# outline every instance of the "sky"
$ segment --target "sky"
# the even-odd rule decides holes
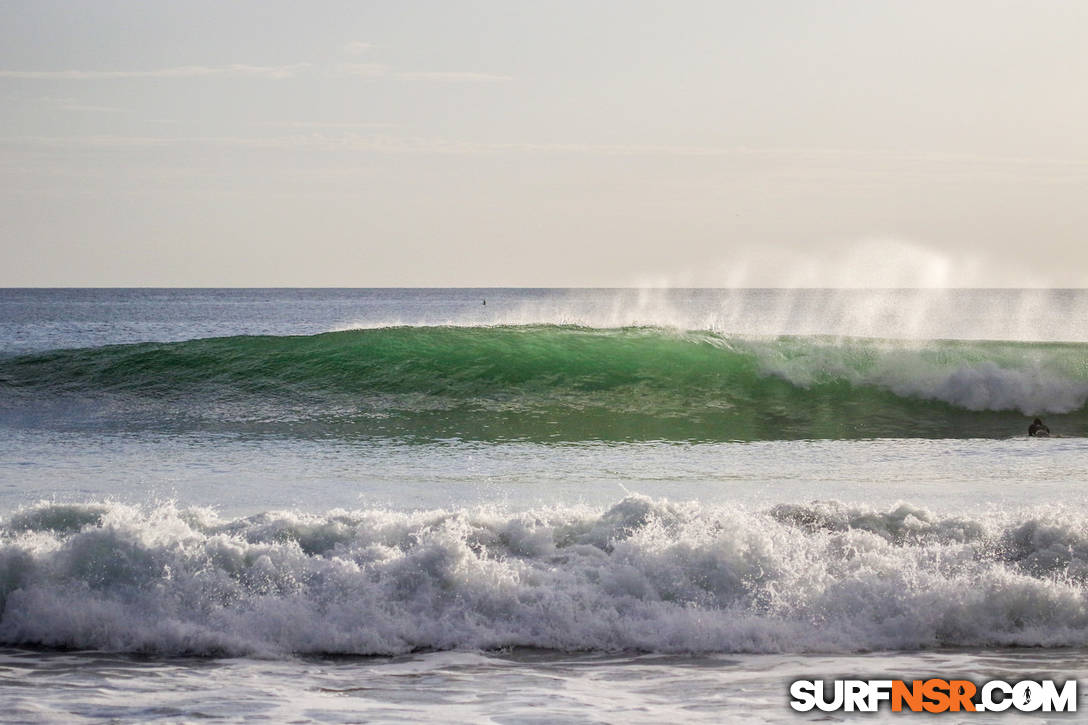
[[[384,2],[0,0],[0,286],[1088,286],[1088,3],[1077,0],[764,0],[392,1]]]

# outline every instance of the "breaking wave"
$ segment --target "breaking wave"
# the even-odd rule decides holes
[[[953,647],[1088,646],[1088,519],[1044,510],[970,518],[943,515],[903,503],[885,511],[827,503],[779,505],[766,510],[662,501],[631,495],[607,509],[560,507],[517,513],[486,509],[402,513],[384,510],[334,511],[323,514],[274,512],[224,521],[208,510],[99,504],[39,504],[8,517],[0,526],[0,644],[169,654],[286,656],[302,653],[371,655],[426,650],[532,647],[571,651],[724,652],[830,652]]]
[[[897,437],[1001,437],[1023,433],[1025,415],[1054,414],[1062,432],[1080,435],[1088,428],[1088,344],[960,341],[911,342],[857,338],[803,337],[744,337],[653,328],[602,329],[558,326],[402,327],[344,331],[308,336],[233,337],[55,351],[0,360],[0,412],[9,420],[168,426],[304,432],[311,435],[363,435],[482,439],[577,440],[726,440]]]

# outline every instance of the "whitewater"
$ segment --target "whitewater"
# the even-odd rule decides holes
[[[1088,292],[1060,290],[0,290],[0,684],[10,721],[258,719],[308,721],[797,721],[787,702],[788,682],[800,676],[1070,678],[1088,674],[1088,510],[1082,493],[1088,468]],[[1060,438],[1028,439],[1026,425],[1038,414]]]

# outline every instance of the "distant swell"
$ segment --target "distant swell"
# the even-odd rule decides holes
[[[629,497],[606,510],[574,507],[510,514],[485,510],[450,510],[409,514],[372,510],[311,515],[272,512],[238,520],[221,520],[203,510],[141,509],[115,504],[42,504],[13,515],[0,526],[0,644],[173,654],[285,656],[294,653],[386,654],[423,649],[488,649],[521,646],[566,650],[676,652],[852,652],[877,649],[1088,645],[1088,520],[1047,511],[977,518],[946,516],[902,503],[889,510],[853,508],[834,503],[783,505],[760,511]]]
[[[8,420],[55,425],[144,425],[302,432],[319,435],[364,435],[549,440],[623,439],[702,440],[887,437],[982,437],[1021,434],[1025,416],[1051,414],[1064,434],[1083,435],[1088,425],[1088,344],[963,341],[902,342],[855,338],[794,337],[752,338],[648,328],[601,329],[551,326],[509,327],[405,327],[359,330],[295,337],[237,337],[66,350],[0,360],[0,413]]]

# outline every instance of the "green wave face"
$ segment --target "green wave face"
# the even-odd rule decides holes
[[[650,328],[598,329],[547,326],[517,327],[405,327],[347,331],[300,337],[239,337],[58,351],[0,361],[0,409],[7,420],[78,418],[121,425],[144,425],[167,420],[182,428],[433,438],[559,440],[745,440],[802,438],[937,437],[999,437],[1024,434],[1028,416],[1045,414],[1055,432],[1082,436],[1088,429],[1088,347],[1082,344],[933,341],[909,345],[869,339],[793,338],[755,339]]]

